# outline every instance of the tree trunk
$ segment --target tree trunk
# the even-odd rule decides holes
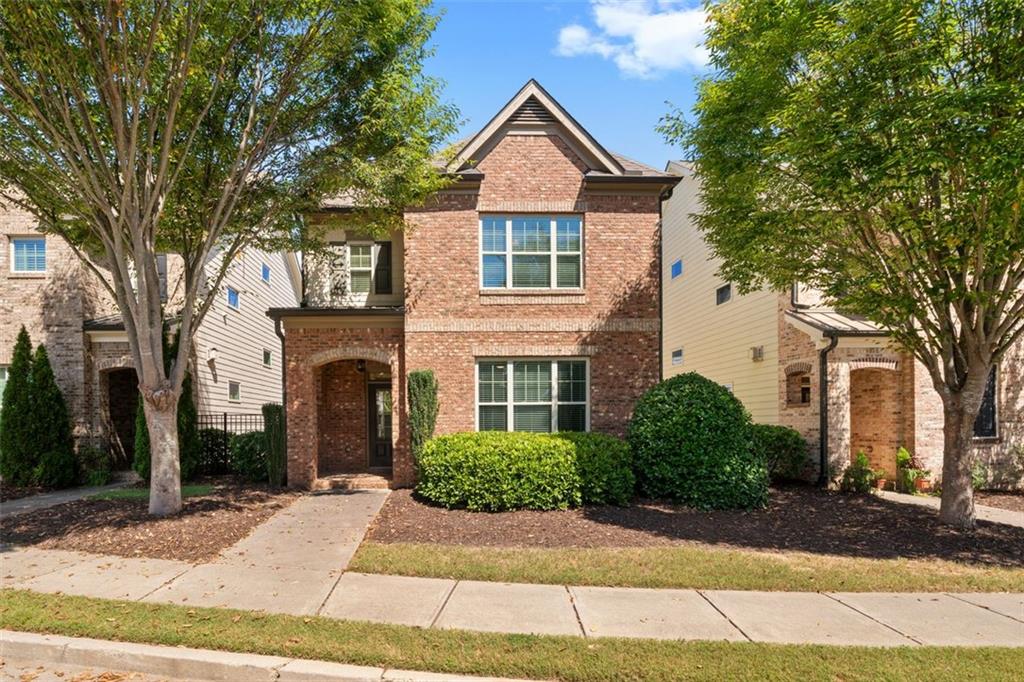
[[[968,418],[960,395],[953,395],[944,401],[944,439],[941,499],[939,517],[942,522],[965,530],[972,529],[975,524],[975,511],[971,471],[972,464],[969,450],[973,433],[973,419]]]
[[[181,496],[179,450],[177,427],[177,400],[164,395],[156,399],[144,399],[144,408],[150,439],[150,480],[149,513],[158,516],[172,515],[180,511],[182,506]]]

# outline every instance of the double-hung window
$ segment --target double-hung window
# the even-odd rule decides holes
[[[374,243],[352,243],[348,245],[349,251],[349,271],[350,291],[354,294],[367,295],[372,294],[383,295],[392,294],[392,287],[391,242],[376,242]]]
[[[576,216],[488,216],[481,219],[481,286],[486,289],[578,289],[582,287],[582,220]]]
[[[233,287],[229,286],[227,288],[227,303],[228,307],[236,310],[240,310],[240,292]]]
[[[46,272],[46,242],[45,237],[20,237],[11,239],[11,272],[17,274],[40,274]]]
[[[583,360],[491,360],[478,362],[478,430],[540,432],[588,430],[589,387],[587,362]]]

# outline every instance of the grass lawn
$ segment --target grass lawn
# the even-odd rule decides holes
[[[910,680],[925,677],[931,680],[1013,679],[1024,667],[1024,649],[992,648],[901,647],[889,649],[703,642],[662,642],[639,640],[512,635],[422,629],[410,627],[183,606],[146,604],[8,590],[0,592],[0,626],[8,629],[146,643],[247,652],[424,671],[565,680],[678,679],[721,680]]]
[[[149,496],[149,488],[123,488],[102,492],[91,496],[87,499],[94,500],[117,500],[121,499],[136,500],[148,500]],[[213,485],[200,484],[198,485],[184,485],[181,489],[181,497],[202,496],[210,494],[213,490]]]
[[[347,569],[359,572],[506,582],[671,588],[808,591],[964,591],[1024,591],[1024,569],[973,565],[935,559],[882,559],[835,556],[797,552],[769,552],[685,546],[633,548],[520,548],[363,542]]]

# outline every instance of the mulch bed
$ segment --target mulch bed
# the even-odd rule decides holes
[[[642,502],[626,508],[598,506],[562,511],[526,511],[488,513],[448,510],[423,503],[407,490],[392,492],[366,538],[387,544],[400,542],[503,547],[638,547],[701,544],[754,550],[795,551],[869,558],[933,558],[1003,566],[1024,566],[1024,529],[980,521],[974,532],[960,532],[939,523],[933,510],[884,500],[873,495],[846,495],[810,487],[796,486],[774,489],[767,509],[749,512],[733,511],[702,512],[687,507],[657,502]]]
[[[1011,491],[1004,492],[990,491],[979,491],[975,493],[975,500],[976,504],[1018,512],[1024,514],[1024,491],[1019,492]]]
[[[209,495],[184,498],[182,512],[170,517],[157,518],[149,516],[147,500],[80,500],[0,520],[0,535],[6,543],[33,545],[46,549],[60,549],[129,557],[143,557],[198,562],[207,561],[246,536],[257,526],[296,499],[297,494],[238,484],[217,485]]]
[[[0,502],[6,502],[49,491],[47,489],[37,486],[26,486],[22,487],[10,485],[6,483],[0,484]]]

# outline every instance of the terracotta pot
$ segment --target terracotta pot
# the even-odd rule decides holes
[[[879,478],[874,481],[874,487],[880,490],[885,490],[888,484],[888,480],[884,478]]]
[[[924,478],[919,478],[915,480],[915,488],[918,492],[925,493],[930,492],[931,488],[931,483],[928,479]]]

